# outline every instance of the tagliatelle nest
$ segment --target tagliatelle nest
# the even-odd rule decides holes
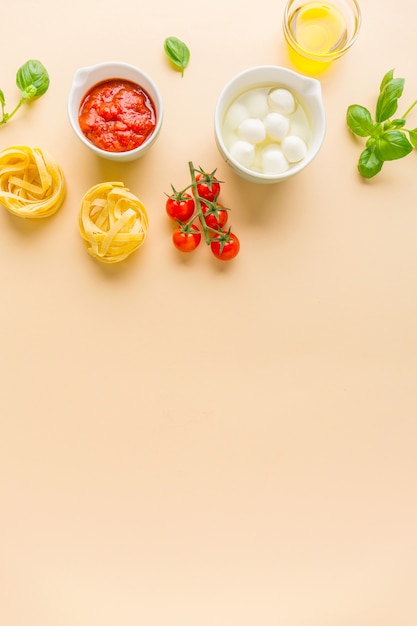
[[[95,258],[106,263],[114,263],[122,261],[143,244],[148,230],[148,216],[145,208],[141,201],[119,182],[98,183],[83,196],[79,217],[79,227],[81,235],[87,244],[89,253]]]
[[[32,148],[25,146],[12,146],[0,152],[0,202],[12,213],[20,217],[29,218],[43,218],[52,215],[60,208],[65,196],[65,181],[60,167],[49,153],[39,148]]]

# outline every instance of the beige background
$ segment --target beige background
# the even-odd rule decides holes
[[[417,455],[417,329],[417,156],[386,165],[378,178],[366,183],[357,176],[356,163],[363,144],[350,135],[345,126],[346,107],[355,101],[373,109],[381,77],[391,68],[407,82],[400,110],[417,98],[415,2],[400,0],[389,8],[377,0],[364,0],[362,33],[353,49],[321,78],[328,122],[325,144],[316,160],[292,181],[267,188],[243,182],[222,162],[213,138],[213,111],[220,89],[235,73],[256,64],[289,64],[281,30],[284,1],[266,0],[257,3],[154,0],[150,2],[18,0],[2,4],[0,84],[10,105],[16,101],[15,70],[29,58],[40,58],[51,74],[49,92],[0,130],[0,148],[19,143],[48,149],[62,165],[69,190],[60,213],[40,223],[28,223],[0,210],[1,343],[0,526],[0,624],[4,626],[416,626],[417,622]],[[105,60],[121,60],[140,66],[158,82],[166,108],[161,136],[149,154],[133,164],[116,165],[96,159],[76,138],[67,122],[66,99],[75,69]],[[179,257],[170,242],[171,225],[164,212],[165,191],[188,184],[188,160],[212,170],[225,182],[221,198],[232,209],[231,222],[241,240],[241,255],[231,264],[217,264],[203,245],[193,257]],[[150,217],[149,240],[128,262],[112,268],[91,260],[77,231],[79,200],[89,187],[105,180],[121,180],[146,203]],[[169,66],[161,46],[169,34],[186,40],[193,56],[183,79]],[[410,117],[409,126],[417,126],[417,110]]]

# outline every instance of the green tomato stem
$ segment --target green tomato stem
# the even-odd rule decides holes
[[[210,239],[209,232],[203,212],[201,208],[201,204],[196,181],[195,174],[195,169],[192,162],[190,160],[189,165],[192,183],[191,186],[193,190],[196,204],[197,212],[199,218],[203,228],[205,240],[207,245],[210,245]]]

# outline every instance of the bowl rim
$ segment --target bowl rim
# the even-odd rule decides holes
[[[77,68],[74,72],[67,99],[67,112],[70,123],[75,133],[82,142],[86,146],[98,155],[110,160],[132,160],[150,147],[156,139],[160,131],[164,113],[164,108],[161,93],[156,83],[148,73],[133,64],[121,61],[104,61],[91,65]],[[119,152],[106,151],[93,144],[84,134],[79,125],[78,114],[81,101],[84,95],[95,85],[114,78],[123,79],[137,84],[148,93],[154,105],[156,116],[155,128],[149,137],[140,145],[133,149]],[[76,84],[76,79],[83,72],[90,76],[82,86]],[[94,74],[106,69],[110,70],[111,74],[106,77],[94,79]],[[125,71],[134,74],[136,78],[122,76]],[[144,81],[147,85],[143,86],[140,81]],[[120,70],[120,75],[115,74]],[[81,90],[83,95],[78,95]]]
[[[324,141],[327,126],[325,110],[323,101],[321,84],[318,79],[302,74],[292,69],[282,66],[269,64],[250,67],[239,72],[226,82],[218,96],[215,108],[214,121],[216,142],[225,159],[238,173],[242,173],[246,179],[268,182],[276,182],[289,178],[304,169],[315,157],[319,151]],[[246,167],[234,159],[224,142],[221,127],[224,114],[232,102],[238,97],[238,93],[233,95],[225,102],[228,91],[233,90],[233,85],[245,77],[255,76],[262,72],[277,72],[283,79],[272,80],[254,79],[252,85],[242,89],[240,92],[270,83],[274,83],[285,88],[285,77],[290,77],[302,84],[313,86],[316,91],[315,99],[310,95],[311,101],[315,101],[317,106],[313,108],[319,124],[314,128],[319,131],[314,135],[314,146],[303,160],[292,166],[284,172],[277,174],[266,174]],[[291,91],[295,91],[303,105],[305,99],[296,88],[288,87]],[[311,107],[308,107],[307,115],[311,116]]]

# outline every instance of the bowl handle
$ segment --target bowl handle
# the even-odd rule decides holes
[[[321,99],[322,95],[322,91],[321,84],[317,79],[309,77],[303,77],[302,93],[304,96],[313,97]]]
[[[76,88],[81,88],[85,86],[89,75],[91,70],[91,68],[87,67],[85,68],[81,68],[76,71],[73,77],[73,87]]]

